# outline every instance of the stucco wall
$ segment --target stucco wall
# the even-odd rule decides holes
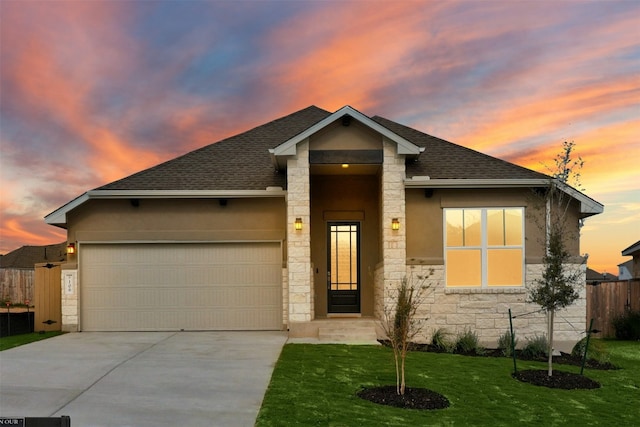
[[[273,198],[243,199],[228,199],[225,206],[221,205],[217,199],[141,199],[138,206],[133,206],[129,200],[91,200],[68,214],[68,241],[147,241],[158,240],[193,241],[285,240],[286,207],[284,197]]]

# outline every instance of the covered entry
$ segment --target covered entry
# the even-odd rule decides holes
[[[239,243],[151,243],[129,244],[82,244],[79,251],[80,273],[80,330],[89,331],[220,330],[278,330],[282,328],[282,255],[280,242],[243,242]]]

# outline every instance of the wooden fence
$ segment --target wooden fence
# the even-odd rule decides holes
[[[15,304],[22,303],[22,304],[27,300],[34,302],[34,269],[0,268],[0,299],[9,301]]]
[[[636,311],[640,310],[640,280],[634,278],[634,280],[607,282],[601,282],[596,285],[587,285],[586,289],[587,309],[587,325],[589,325],[590,319],[594,319],[593,328],[602,331],[595,335],[595,337],[615,337],[615,330],[612,325],[612,321],[617,315],[621,315],[627,310],[631,309]]]

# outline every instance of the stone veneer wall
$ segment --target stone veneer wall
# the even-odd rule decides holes
[[[546,316],[536,304],[526,302],[528,297],[527,288],[533,284],[535,279],[541,277],[543,265],[527,265],[526,276],[526,286],[522,288],[488,289],[453,289],[445,287],[444,265],[415,265],[407,266],[406,275],[414,283],[418,282],[420,276],[429,276],[425,283],[431,286],[425,295],[424,303],[418,313],[418,317],[427,318],[422,333],[422,340],[428,343],[434,330],[442,328],[453,334],[469,329],[477,333],[480,340],[484,345],[495,346],[500,335],[509,330],[509,307],[516,318],[513,321],[514,332],[520,343],[526,343],[526,337],[546,334]],[[556,313],[554,332],[554,341],[576,341],[583,337],[586,326],[586,290],[582,286],[579,299],[571,306]],[[585,265],[575,265],[586,274]]]
[[[388,303],[392,301],[394,289],[406,274],[406,237],[405,192],[404,180],[405,176],[405,157],[397,154],[397,144],[384,140],[383,145],[383,155],[381,193],[381,211],[380,216],[381,220],[382,252],[382,281],[384,290],[381,302],[376,296],[376,304],[381,304],[377,311],[383,310]],[[400,230],[391,230],[392,218],[398,218],[400,223]]]
[[[61,272],[61,313],[62,321],[61,330],[67,332],[77,332],[78,330],[79,309],[78,300],[78,269],[65,269],[63,264]]]
[[[310,201],[309,151],[309,140],[297,144],[297,157],[288,159],[287,164],[287,235],[287,264],[289,289],[288,298],[289,305],[288,314],[288,322],[307,322],[313,320],[313,312],[312,299],[313,291],[311,279],[312,272],[311,267]],[[302,230],[294,230],[294,223],[296,218],[302,218]]]

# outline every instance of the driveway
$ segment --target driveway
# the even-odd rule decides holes
[[[285,332],[159,332],[97,333],[84,332],[68,334],[0,352],[0,417],[44,417],[69,415],[73,426],[241,426],[253,426],[276,361],[286,340]]]

